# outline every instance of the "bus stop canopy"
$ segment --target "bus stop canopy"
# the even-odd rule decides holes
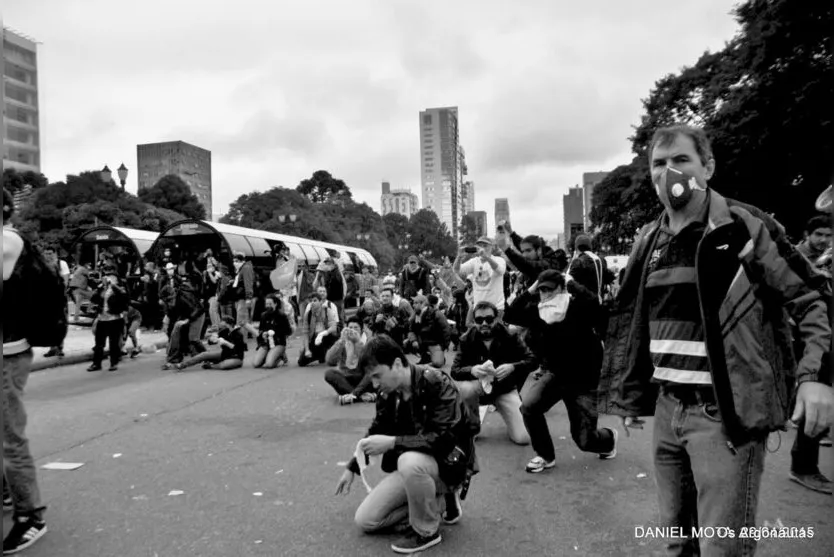
[[[136,252],[138,256],[143,257],[149,250],[159,235],[159,233],[142,230],[121,227],[105,226],[99,226],[86,231],[76,240],[75,244],[98,244],[103,246],[116,245],[132,247]]]

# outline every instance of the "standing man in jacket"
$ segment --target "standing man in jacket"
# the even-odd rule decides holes
[[[575,240],[575,254],[570,266],[568,273],[573,279],[590,291],[597,294],[600,301],[602,301],[602,293],[606,267],[605,263],[592,251],[592,242],[590,237],[581,233]]]
[[[474,436],[479,432],[479,422],[461,401],[454,381],[442,371],[410,364],[398,344],[385,335],[370,339],[360,359],[359,367],[369,373],[374,387],[381,391],[375,417],[366,437],[359,442],[358,450],[369,456],[382,455],[382,470],[389,473],[367,496],[356,511],[355,522],[364,532],[373,533],[392,527],[409,526],[407,535],[390,546],[396,553],[409,554],[424,550],[441,542],[440,521],[455,523],[461,518],[461,508],[456,489],[476,472]],[[360,469],[355,456],[349,463],[338,484],[336,494],[347,493]],[[439,500],[445,493],[446,509],[441,517]]]
[[[505,423],[510,440],[519,445],[527,445],[530,441],[520,410],[521,402],[518,390],[527,376],[536,366],[536,359],[518,336],[510,332],[498,317],[498,310],[490,302],[481,302],[475,306],[473,313],[475,324],[461,339],[451,370],[451,376],[456,381],[462,397],[474,412],[478,412],[479,406],[494,404]]]
[[[652,179],[665,212],[638,235],[609,324],[600,384],[602,410],[622,416],[625,427],[639,427],[639,416],[654,415],[653,447],[662,527],[680,527],[684,537],[669,540],[669,552],[676,555],[753,555],[756,540],[737,537],[742,528],[754,526],[768,433],[783,428],[789,419],[802,425],[806,434],[814,438],[829,427],[834,417],[834,392],[819,381],[820,360],[831,339],[825,304],[816,290],[824,288],[825,280],[789,243],[780,224],[758,209],[723,197],[707,187],[716,165],[707,135],[699,128],[675,126],[656,130],[648,150]],[[805,346],[803,357],[795,366],[786,309],[791,311]],[[736,538],[691,538],[688,533],[695,527],[727,527],[737,533]],[[789,416],[785,373],[796,369],[795,411]]]
[[[117,371],[121,353],[121,338],[126,324],[122,314],[128,310],[129,297],[125,289],[119,285],[118,273],[115,267],[111,267],[104,270],[104,275],[102,283],[98,292],[92,297],[99,308],[99,313],[95,330],[95,346],[93,352],[93,363],[86,371],[92,372],[101,370],[105,343],[109,342],[110,372]]]
[[[233,263],[236,273],[232,286],[235,301],[236,321],[237,325],[247,332],[253,337],[257,337],[257,331],[252,324],[252,312],[254,307],[255,291],[255,274],[251,262],[246,261],[244,253],[240,252],[236,252],[233,259]]]

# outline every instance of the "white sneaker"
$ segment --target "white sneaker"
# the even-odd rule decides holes
[[[599,456],[600,459],[607,460],[614,459],[617,454],[618,432],[615,428],[604,428],[612,432],[614,445],[613,449],[609,452],[605,453],[600,453]]]
[[[555,467],[556,463],[555,459],[551,461],[545,461],[541,456],[536,456],[531,459],[527,465],[525,470],[529,473],[539,473],[547,469]]]

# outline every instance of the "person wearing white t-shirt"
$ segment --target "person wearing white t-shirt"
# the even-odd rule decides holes
[[[469,278],[473,285],[473,296],[475,305],[481,302],[488,302],[494,305],[499,311],[499,318],[503,315],[505,306],[504,283],[504,275],[506,271],[506,260],[493,254],[494,246],[492,240],[486,237],[480,237],[475,244],[477,251],[475,257],[461,264],[461,259],[465,252],[465,248],[461,249],[458,258],[454,261],[453,269],[465,278]]]

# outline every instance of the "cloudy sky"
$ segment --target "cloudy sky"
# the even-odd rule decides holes
[[[703,51],[720,49],[738,29],[729,13],[735,0],[598,0],[591,2],[552,0],[423,0],[277,1],[239,0],[4,0],[3,23],[39,40],[43,172],[53,181],[83,170],[124,164],[136,169],[136,144],[181,139],[213,151],[214,213],[222,213],[240,194],[277,186],[291,187],[321,168],[348,182],[356,198],[380,210],[380,181],[420,193],[419,111],[429,107],[458,106],[470,177],[476,184],[476,209],[487,211],[492,226],[495,197],[509,197],[512,220],[519,230],[551,237],[562,230],[562,195],[588,171],[608,170],[631,159],[628,138],[641,113],[641,102],[657,79],[697,60]],[[128,190],[137,191],[135,171],[128,178]]]

